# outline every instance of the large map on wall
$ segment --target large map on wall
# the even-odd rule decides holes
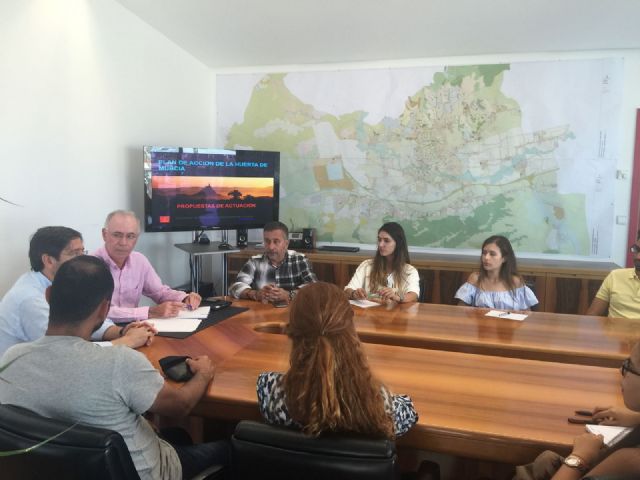
[[[386,221],[398,221],[404,226],[410,246],[435,248],[476,249],[490,234],[505,234],[518,252],[604,257],[611,255],[614,196],[613,185],[618,152],[619,118],[623,64],[621,59],[607,59],[479,65],[217,75],[218,143],[226,148],[281,151],[281,196],[280,219],[295,229],[310,226],[317,228],[319,241],[373,245],[378,227]]]

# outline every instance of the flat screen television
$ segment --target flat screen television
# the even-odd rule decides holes
[[[146,232],[191,231],[217,229],[260,228],[270,221],[278,220],[279,204],[279,152],[240,150],[228,150],[209,148],[155,146],[144,146],[143,151],[145,202],[144,228]]]

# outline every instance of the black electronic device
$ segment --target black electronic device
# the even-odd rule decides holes
[[[343,246],[331,245],[324,245],[326,246],[322,246],[318,247],[318,250],[326,251],[345,252],[357,252],[361,249],[358,247]]]
[[[185,382],[192,378],[194,374],[193,373],[185,361],[191,357],[185,356],[167,356],[159,359],[159,364],[162,370],[168,378],[177,382]]]
[[[218,311],[228,307],[232,304],[232,302],[224,300],[218,299],[214,299],[216,300],[209,301],[207,302],[210,307],[210,310],[214,311]]]
[[[293,249],[302,250],[310,250],[315,248],[315,229],[311,228],[306,228],[301,231],[293,231],[289,232],[289,248]]]
[[[310,250],[315,249],[316,239],[316,230],[313,228],[304,228],[302,232],[302,238],[304,249]]]
[[[203,233],[198,236],[198,244],[205,245],[206,245],[210,244],[210,240],[208,236],[205,234]]]
[[[147,232],[196,231],[216,229],[262,228],[266,223],[278,220],[279,208],[279,174],[280,154],[276,152],[185,147],[145,146],[143,150],[144,182],[144,227]]]
[[[248,246],[248,229],[244,228],[238,228],[236,231],[236,243],[237,247],[239,247],[243,248]]]
[[[304,248],[303,242],[302,239],[302,232],[289,232],[288,237],[289,243],[288,247],[291,249],[300,249]]]

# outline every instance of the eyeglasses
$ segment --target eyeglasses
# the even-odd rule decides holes
[[[128,241],[132,241],[136,239],[138,235],[139,234],[129,233],[125,234],[121,232],[110,232],[110,234],[114,239],[119,240],[125,239]]]
[[[626,359],[625,359],[621,367],[621,372],[622,376],[626,376],[626,373],[629,372],[635,375],[640,376],[640,372],[639,372],[632,367],[631,360],[632,359],[628,358]]]
[[[636,254],[640,252],[640,246],[636,244],[634,244],[630,247],[630,251],[632,254]]]

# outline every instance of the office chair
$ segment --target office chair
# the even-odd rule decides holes
[[[259,478],[263,480],[290,478],[304,478],[308,480],[394,480],[400,478],[395,443],[389,440],[340,435],[324,435],[318,438],[310,437],[297,430],[273,426],[251,421],[241,421],[237,426],[231,440],[234,478],[239,480]]]
[[[419,281],[419,289],[418,302],[420,303],[424,303],[425,301],[426,289],[426,282],[425,278],[421,275],[420,274]]]
[[[536,292],[536,284],[535,279],[529,278],[530,279],[525,279],[525,284],[537,297]],[[531,307],[531,311],[538,311],[539,309],[540,304],[537,304]]]
[[[4,457],[0,455],[0,471],[3,478],[14,478],[24,480],[48,478],[63,478],[67,480],[84,480],[88,478],[95,480],[140,480],[127,447],[121,435],[115,431],[73,423],[44,417],[24,408],[3,403],[0,407],[0,452],[12,451],[31,447],[46,439],[54,439],[28,452]],[[214,466],[195,478],[217,478],[210,475],[221,475],[222,466]],[[74,426],[61,435],[56,436],[70,427]]]

